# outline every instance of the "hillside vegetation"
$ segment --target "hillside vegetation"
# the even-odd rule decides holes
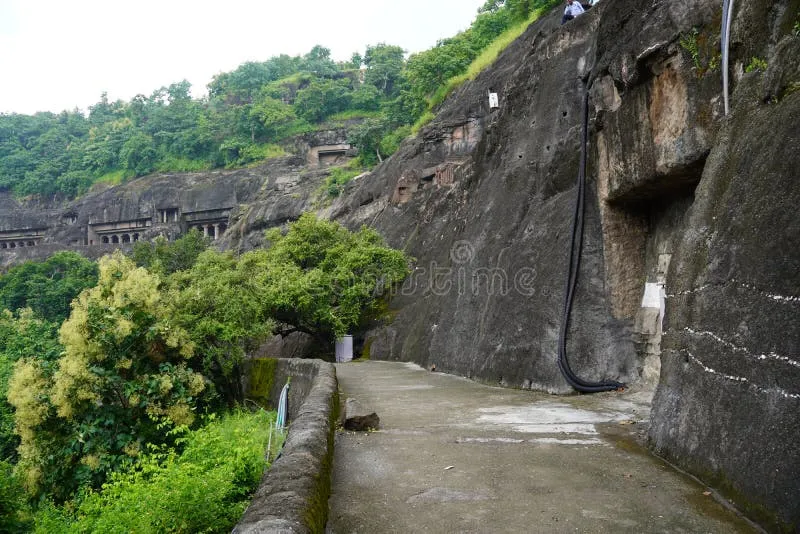
[[[376,231],[364,228],[355,233],[307,214],[286,228],[268,231],[269,248],[250,251],[238,257],[206,248],[210,243],[195,230],[175,241],[138,242],[128,257],[119,251],[100,259],[97,265],[68,251],[43,262],[23,264],[0,278],[0,305],[12,308],[0,311],[0,531],[23,531],[33,525],[41,532],[108,532],[108,526],[121,523],[138,532],[228,532],[243,510],[264,468],[265,417],[236,415],[245,405],[241,374],[244,359],[272,335],[302,331],[330,351],[335,340],[382,310],[384,296],[408,275],[408,257],[385,246]],[[41,294],[41,279],[51,278],[51,287]]]
[[[367,46],[364,54],[354,53],[348,62],[334,62],[325,46],[316,46],[303,56],[279,55],[262,62],[246,62],[233,71],[216,75],[207,86],[209,96],[193,99],[189,82],[183,80],[126,101],[109,101],[105,93],[85,114],[79,110],[30,115],[0,114],[0,189],[12,190],[17,196],[36,195],[70,199],[85,192],[95,182],[119,183],[127,179],[159,171],[197,171],[211,168],[242,166],[285,154],[285,141],[297,135],[354,121],[361,125],[350,127],[353,142],[360,150],[360,165],[370,166],[395,151],[414,123],[427,115],[455,85],[450,79],[464,74],[487,47],[508,44],[535,12],[556,3],[552,0],[487,0],[469,29],[438,42],[432,49],[406,57],[401,47],[384,43]],[[499,36],[516,27],[517,31],[498,40]],[[484,56],[477,68],[485,66],[489,60]]]

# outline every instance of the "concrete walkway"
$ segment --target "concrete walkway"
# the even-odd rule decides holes
[[[648,411],[646,394],[607,394],[591,396],[555,397],[537,393],[488,387],[460,378],[427,371],[410,364],[379,362],[337,364],[337,372],[344,398],[352,396],[379,413],[382,430],[369,433],[337,432],[328,533],[419,533],[692,532],[711,533],[754,532],[750,526],[719,503],[707,489],[646,453],[637,443],[636,433],[644,430]]]

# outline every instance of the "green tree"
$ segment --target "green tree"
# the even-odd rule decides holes
[[[27,262],[10,269],[8,273],[0,277],[0,309],[17,310],[23,308],[30,308],[39,316],[49,321],[60,323],[70,314],[70,303],[84,289],[94,286],[97,281],[97,264],[73,252],[62,251],[41,262]]]
[[[315,45],[303,58],[303,70],[313,74],[319,77],[325,77],[332,76],[338,72],[338,68],[331,58],[331,50],[320,45]]]
[[[55,186],[57,190],[68,198],[74,198],[88,191],[93,182],[93,177],[88,171],[82,170],[73,170],[60,175],[55,180]]]
[[[14,410],[7,401],[8,383],[12,375],[15,364],[21,359],[34,356],[46,366],[51,366],[60,356],[62,348],[58,341],[58,324],[40,319],[28,308],[13,314],[6,310],[0,313],[0,460],[16,461],[19,438],[15,432]]]
[[[19,465],[25,475],[26,488],[35,493],[44,492],[59,500],[67,499],[81,486],[98,487],[109,473],[126,464],[149,443],[161,444],[170,442],[170,430],[177,426],[191,425],[195,418],[195,408],[206,387],[204,378],[186,365],[194,354],[194,346],[185,330],[176,325],[159,290],[160,279],[117,252],[100,260],[98,285],[83,292],[76,301],[69,319],[60,328],[60,340],[65,350],[53,368],[38,358],[31,356],[19,360],[9,383],[8,399],[16,411],[16,426],[21,439]]]
[[[296,121],[297,118],[292,107],[274,98],[267,96],[261,96],[254,104],[251,110],[251,116],[255,117],[261,124],[269,139],[276,140],[280,139],[283,132]]]
[[[391,126],[384,118],[377,118],[373,119],[367,119],[358,125],[351,128],[348,141],[359,149],[359,157],[362,162],[367,165],[373,165],[382,160],[383,156],[380,150],[380,146],[382,138],[391,130]]]
[[[134,172],[136,176],[141,176],[149,173],[154,169],[157,157],[152,138],[144,133],[136,133],[125,142],[120,151],[119,158],[122,164],[123,168]]]
[[[115,121],[124,115],[124,105],[122,101],[118,100],[114,102],[109,102],[107,92],[103,92],[99,102],[94,105],[89,107],[89,123],[96,126]]]
[[[157,237],[153,242],[139,241],[135,243],[131,253],[131,257],[137,266],[144,267],[150,272],[161,275],[168,275],[180,271],[191,269],[198,257],[209,246],[209,239],[205,237],[196,228],[191,230],[186,234],[173,242],[169,242],[162,236]]]
[[[241,386],[241,367],[245,354],[257,348],[271,332],[274,325],[264,304],[264,289],[261,284],[261,271],[265,266],[248,253],[238,260],[231,255],[208,250],[202,253],[193,267],[189,270],[175,273],[170,279],[169,300],[173,310],[171,314],[179,325],[189,332],[199,357],[194,360],[193,365],[214,383],[216,391],[229,407],[244,401]]]
[[[14,468],[11,463],[0,459],[0,533],[11,533],[26,532],[29,527],[29,513],[24,491],[14,472]]]
[[[382,94],[380,90],[373,85],[363,85],[352,93],[352,108],[365,111],[375,111],[379,110],[382,99]]]
[[[120,164],[120,151],[125,143],[136,131],[131,120],[127,116],[94,127],[90,130],[85,146],[82,164],[85,169],[98,173],[103,173],[118,168]]]
[[[311,122],[318,122],[335,113],[345,110],[349,106],[352,95],[349,86],[349,80],[330,80],[316,79],[310,83],[308,87],[298,91],[294,106],[297,115]]]
[[[381,43],[376,45],[367,47],[363,61],[366,66],[365,83],[373,85],[382,91],[385,96],[389,97],[395,94],[396,84],[399,78],[405,62],[403,49],[398,46]]]
[[[439,41],[436,46],[428,50],[411,56],[407,63],[404,75],[410,81],[410,85],[416,94],[427,97],[450,78],[464,72],[477,55],[479,50],[462,34],[458,37]]]
[[[345,65],[345,66],[356,70],[360,68],[363,62],[363,56],[358,52],[354,52],[351,56],[349,63]]]
[[[268,309],[268,313],[277,323],[276,333],[287,334],[295,331],[306,332],[321,342],[329,343],[348,332],[375,310],[382,296],[393,286],[403,280],[408,273],[408,259],[402,252],[388,248],[376,232],[365,227],[353,234],[337,223],[318,220],[312,214],[304,214],[299,220],[291,224],[285,233],[278,229],[267,231],[267,237],[271,245],[266,251],[253,251],[249,260],[263,264],[259,282],[263,289],[261,297]]]

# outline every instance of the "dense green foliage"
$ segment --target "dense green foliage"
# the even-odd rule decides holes
[[[116,532],[163,533],[229,532],[241,516],[267,464],[265,455],[270,427],[275,414],[261,411],[253,414],[236,413],[212,420],[199,430],[182,433],[179,440],[184,446],[182,454],[172,451],[142,454],[131,466],[111,476],[109,481],[99,492],[90,492],[81,499],[72,513],[49,506],[43,507],[35,518],[37,532],[49,534],[53,532],[98,533]],[[280,444],[277,436],[272,439],[273,450]]]
[[[229,253],[225,254],[209,250],[200,255],[195,265],[189,270],[177,273],[169,279],[167,292],[175,322],[188,331],[199,355],[193,367],[213,382],[215,389],[227,405],[231,406],[243,400],[241,388],[241,364],[246,353],[256,349],[271,333],[274,325],[265,302],[266,289],[263,285],[261,270],[265,268],[263,264],[252,260],[252,252],[238,259]]]
[[[37,315],[50,321],[61,323],[69,314],[71,301],[82,291],[97,284],[97,265],[74,252],[59,252],[42,262],[28,262],[10,269],[7,274],[0,276],[0,310],[5,309],[14,311],[23,308],[31,308]]]
[[[44,367],[52,367],[62,352],[62,347],[58,341],[58,324],[37,318],[30,309],[19,310],[17,316],[7,311],[0,313],[0,460],[11,460],[16,461],[19,438],[15,431],[14,410],[7,400],[8,384],[13,372],[15,364],[21,359],[35,355]]]
[[[16,427],[20,437],[20,466],[26,473],[25,483],[30,490],[47,492],[59,500],[66,499],[82,486],[98,486],[108,474],[124,465],[148,443],[168,443],[172,427],[192,424],[199,398],[206,388],[204,377],[191,369],[187,363],[195,354],[187,331],[177,325],[171,315],[171,310],[159,289],[160,279],[118,253],[100,260],[98,285],[82,293],[74,303],[71,315],[61,326],[59,338],[65,350],[54,365],[33,355],[20,359],[9,382],[8,399],[16,411]]]
[[[167,241],[163,236],[157,237],[153,242],[141,241],[134,243],[131,256],[137,266],[144,267],[151,272],[162,275],[168,275],[176,272],[190,269],[196,263],[198,256],[209,246],[209,239],[205,237],[195,228],[180,238],[172,242]]]
[[[22,485],[17,478],[14,472],[14,466],[9,462],[0,459],[0,533],[9,534],[26,531],[29,523],[29,508]]]
[[[369,117],[369,121],[355,132],[352,141],[360,148],[363,165],[372,165],[393,152],[409,128],[441,101],[451,78],[464,74],[476,58],[506,30],[527,20],[534,11],[559,3],[553,0],[487,0],[470,28],[406,59],[400,47],[384,43],[368,46],[363,56],[357,52],[349,62],[334,63],[327,48],[316,46],[304,56],[276,56],[262,62],[247,62],[230,72],[217,74],[208,85],[209,96],[199,99],[190,97],[190,85],[186,80],[157,89],[150,96],[138,95],[129,101],[110,102],[104,93],[86,116],[77,110],[33,115],[0,114],[0,189],[11,189],[18,195],[51,195],[71,197],[81,194],[96,181],[112,181],[157,171],[193,171],[215,167],[245,165],[284,154],[280,145],[290,137],[321,128],[334,116]]]
[[[322,341],[332,342],[355,327],[372,312],[382,296],[408,275],[408,260],[404,253],[386,247],[378,233],[365,227],[353,234],[336,223],[317,220],[313,215],[305,214],[285,232],[275,228],[266,233],[271,245],[268,250],[251,252],[249,259],[263,264],[262,281],[265,290],[262,296],[270,315],[277,324],[278,332],[302,331]]]
[[[271,335],[302,331],[330,347],[334,339],[360,325],[379,306],[386,291],[403,280],[409,270],[405,254],[385,247],[378,234],[365,228],[355,233],[307,214],[283,230],[275,229],[266,233],[271,247],[237,256],[208,249],[206,239],[194,232],[171,244],[164,241],[136,246],[130,258],[118,252],[100,259],[96,286],[84,290],[73,300],[69,317],[60,325],[40,318],[29,308],[0,316],[0,470],[16,463],[14,474],[0,484],[0,502],[8,502],[9,510],[0,514],[0,525],[22,525],[34,513],[39,531],[103,531],[116,520],[146,531],[202,531],[215,521],[235,520],[257,469],[247,462],[183,467],[177,455],[193,454],[184,433],[197,428],[204,415],[225,412],[242,404],[241,369],[245,356]],[[56,503],[31,512],[19,497],[22,486],[35,499]],[[204,511],[177,513],[177,507],[206,506]],[[150,492],[148,507],[130,511]],[[206,455],[214,442],[197,437]],[[146,508],[164,515],[143,514]],[[40,271],[28,269],[34,278]],[[209,483],[196,484],[198,477]]]

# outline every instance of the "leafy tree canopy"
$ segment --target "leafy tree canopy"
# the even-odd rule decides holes
[[[70,302],[82,291],[96,284],[98,275],[97,264],[73,252],[57,252],[46,260],[41,262],[28,262],[10,269],[7,274],[0,276],[0,308],[15,311],[22,308],[30,308],[37,315],[49,321],[60,323],[70,314]]]
[[[374,86],[381,90],[387,97],[393,96],[396,90],[396,84],[400,77],[405,63],[404,52],[401,47],[381,43],[374,46],[368,46],[363,61],[366,66],[365,78],[365,82]]]
[[[12,375],[16,362],[24,358],[34,355],[41,361],[43,366],[52,366],[62,352],[62,348],[58,341],[58,324],[37,318],[30,309],[22,309],[16,315],[6,310],[0,314],[0,460],[11,460],[16,461],[19,438],[15,433],[14,410],[7,401],[8,383]]]
[[[168,275],[180,271],[189,269],[196,263],[198,256],[209,246],[209,240],[196,229],[192,229],[186,234],[171,243],[162,236],[157,237],[153,242],[139,241],[135,243],[130,256],[138,266],[147,268],[150,272],[162,275]]]
[[[278,332],[302,331],[329,342],[347,333],[375,308],[380,298],[408,275],[408,260],[402,252],[388,248],[376,232],[365,227],[354,234],[336,223],[318,220],[312,214],[305,214],[297,221],[291,224],[286,232],[276,229],[266,232],[271,245],[269,249],[251,253],[251,260],[265,265],[260,275],[264,290],[263,299],[269,309],[269,314],[278,324]]]
[[[8,399],[16,411],[16,425],[21,441],[19,453],[26,486],[32,491],[49,493],[58,499],[66,499],[80,486],[97,486],[111,472],[139,453],[146,443],[169,443],[169,431],[176,426],[191,425],[195,418],[195,408],[206,387],[205,378],[188,367],[195,348],[187,332],[175,323],[159,289],[160,279],[117,252],[100,260],[98,284],[79,296],[68,319],[61,326],[59,338],[65,350],[53,366],[32,354],[18,361],[8,387]]]

